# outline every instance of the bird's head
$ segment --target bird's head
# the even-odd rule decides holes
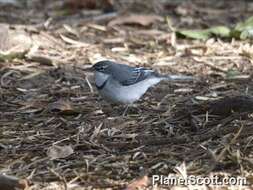
[[[109,69],[107,68],[113,64],[111,61],[106,61],[108,60],[104,61],[100,61],[94,64],[92,67],[95,71],[99,72],[106,73],[106,69],[107,70]]]

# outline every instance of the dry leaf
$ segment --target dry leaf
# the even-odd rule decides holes
[[[164,20],[161,16],[153,15],[138,15],[135,14],[127,16],[123,16],[117,17],[117,18],[113,20],[108,23],[108,26],[111,27],[115,25],[130,24],[138,24],[144,26],[148,26],[156,22],[162,22]]]
[[[85,47],[90,46],[86,43],[74,40],[61,34],[60,35],[60,36],[62,39],[64,41],[69,44],[70,44],[80,47]]]
[[[74,153],[74,151],[71,146],[62,146],[54,145],[50,147],[47,152],[48,158],[49,156],[51,160],[62,158],[65,158]]]
[[[124,38],[106,38],[108,39],[103,39],[103,43],[108,44],[124,44],[125,40]]]
[[[89,28],[93,28],[93,29],[101,31],[106,32],[106,30],[107,30],[105,26],[100,25],[96,24],[91,24],[91,23],[87,25]]]
[[[67,32],[73,35],[78,38],[79,38],[80,35],[79,35],[78,31],[69,25],[65,24],[64,23],[63,27]]]
[[[163,35],[167,34],[166,33],[162,31],[154,29],[150,30],[139,30],[135,32],[136,34],[141,35],[147,36],[150,37],[157,37]]]
[[[149,180],[148,176],[144,176],[144,177],[138,179],[133,181],[133,182],[128,185],[127,186],[125,189],[126,190],[131,190],[142,189],[148,186],[149,184]]]
[[[28,59],[39,63],[42,65],[52,66],[53,64],[54,66],[57,65],[53,63],[53,59],[50,57],[46,55],[34,54],[28,53],[26,56]]]
[[[76,112],[71,105],[69,101],[60,100],[58,101],[57,101],[53,103],[49,104],[48,108],[50,112],[57,112],[63,114],[72,114],[76,113]]]

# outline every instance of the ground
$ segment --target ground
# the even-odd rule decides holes
[[[84,189],[91,188],[131,189],[148,187],[152,189],[169,188],[165,185],[151,186],[152,175],[203,176],[217,175],[221,177],[228,176],[246,177],[248,183],[240,189],[251,189],[253,181],[253,130],[251,113],[253,109],[252,90],[252,50],[251,40],[243,40],[232,38],[215,38],[211,37],[207,40],[196,40],[177,37],[175,29],[201,29],[219,25],[231,27],[249,17],[253,11],[253,3],[246,1],[219,1],[219,3],[195,1],[149,1],[113,2],[113,7],[117,12],[103,13],[103,5],[96,5],[94,9],[87,9],[86,5],[79,9],[78,6],[62,5],[63,1],[41,1],[37,0],[24,5],[1,4],[1,27],[0,48],[2,52],[0,58],[0,172],[28,180],[30,189]],[[182,83],[162,82],[148,91],[142,99],[130,108],[127,115],[123,117],[124,106],[110,105],[99,96],[94,86],[92,74],[85,69],[101,59],[108,59],[131,65],[152,68],[164,74],[182,74],[197,77],[194,81]],[[192,188],[191,186],[170,186],[175,189]],[[217,188],[230,189],[229,184]],[[136,16],[137,12],[144,17]],[[208,187],[197,187],[202,190]],[[238,190],[238,185],[233,187]]]

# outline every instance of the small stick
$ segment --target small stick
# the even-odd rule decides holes
[[[92,86],[88,78],[89,77],[85,77],[85,79],[90,89],[90,92],[93,93],[94,93],[93,87]]]

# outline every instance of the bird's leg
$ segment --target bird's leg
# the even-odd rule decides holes
[[[127,105],[122,115],[123,117],[126,116],[129,106],[130,105]]]

